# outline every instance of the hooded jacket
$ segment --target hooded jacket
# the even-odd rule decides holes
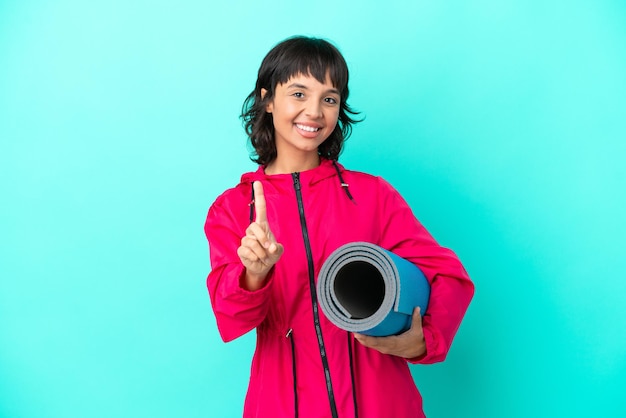
[[[209,210],[205,230],[209,244],[212,270],[206,280],[220,335],[226,343],[256,328],[257,342],[244,409],[244,417],[267,418],[297,417],[302,418],[340,417],[381,418],[423,417],[422,399],[414,383],[407,363],[432,363],[444,360],[474,292],[474,287],[461,263],[453,252],[440,246],[414,216],[409,206],[395,189],[381,178],[345,169],[335,161],[323,160],[318,168],[294,174],[265,175],[263,167],[242,176],[240,184],[219,196]],[[381,353],[358,343],[351,334],[333,325],[318,307],[315,290],[318,273],[327,257],[341,245],[356,241],[367,241],[387,249],[417,265],[426,276],[431,286],[429,306],[422,322],[427,353],[419,358],[407,359]],[[254,181],[262,181],[267,205],[267,219],[276,240],[284,246],[284,253],[270,272],[263,287],[256,291],[246,291],[239,285],[246,272],[237,254],[237,249],[253,216],[252,185]]]

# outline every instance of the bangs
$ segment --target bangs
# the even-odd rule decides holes
[[[271,91],[279,84],[283,84],[293,77],[299,75],[312,76],[321,83],[325,83],[327,75],[334,87],[341,92],[342,99],[347,94],[348,69],[344,59],[337,49],[328,43],[320,39],[296,37],[286,40],[280,49],[271,51],[266,58],[266,62],[260,68],[273,69],[269,75],[269,85],[263,87]],[[264,78],[260,73],[260,79]]]

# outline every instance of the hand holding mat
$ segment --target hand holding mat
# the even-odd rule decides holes
[[[317,291],[320,307],[328,319],[338,327],[348,331],[374,336],[383,336],[396,335],[409,329],[414,308],[419,306],[423,315],[426,311],[430,294],[430,286],[425,276],[415,265],[391,252],[373,244],[365,242],[355,242],[344,245],[333,252],[323,264],[318,278]]]

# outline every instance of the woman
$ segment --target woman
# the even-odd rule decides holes
[[[337,49],[325,40],[295,36],[276,45],[262,61],[255,89],[244,102],[243,118],[259,167],[257,171],[244,174],[239,185],[222,193],[210,208],[205,228],[210,247],[212,269],[207,283],[219,331],[224,341],[229,341],[257,328],[257,343],[243,417],[325,417],[398,418],[423,416],[422,400],[409,371],[408,363],[433,363],[444,359],[473,294],[474,287],[457,257],[451,251],[440,246],[417,220],[403,198],[382,178],[347,170],[337,162],[344,141],[351,132],[354,113],[348,105],[348,70],[344,59]],[[431,293],[428,310],[422,319],[418,310],[414,313],[411,329],[397,336],[373,337],[348,333],[329,322],[318,307],[315,285],[320,268],[328,256],[341,245],[357,241],[372,242],[416,264],[430,281]]]

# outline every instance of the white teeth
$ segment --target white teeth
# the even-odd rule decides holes
[[[315,132],[319,130],[321,128],[316,128],[303,125],[299,124],[296,124],[297,127],[302,130],[309,132]]]

